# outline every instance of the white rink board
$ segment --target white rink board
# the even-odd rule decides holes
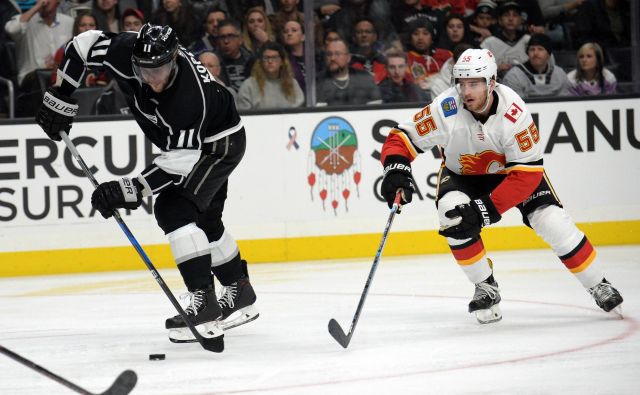
[[[386,207],[373,192],[383,170],[377,158],[389,126],[412,116],[417,109],[334,112],[244,116],[243,121],[249,138],[245,158],[231,178],[224,219],[233,236],[239,240],[370,233],[378,228],[382,217],[386,217]],[[532,104],[528,107],[537,115],[542,144],[552,151],[545,154],[545,168],[560,198],[577,223],[640,220],[640,184],[640,128],[639,99],[625,99]],[[76,166],[63,143],[52,144],[37,125],[0,125],[0,252],[129,245],[127,240],[112,222],[90,214],[91,183],[82,177],[78,169],[73,174],[69,166]],[[133,120],[107,122],[76,122],[71,133],[88,165],[97,167],[96,177],[101,181],[136,175],[145,167],[145,139]],[[315,151],[311,151],[311,141],[318,124],[330,117],[340,118],[351,126],[357,138],[354,163],[339,175],[331,177],[338,194],[338,206],[334,213],[328,196],[323,209],[319,185],[324,173],[315,164]],[[404,209],[403,219],[393,226],[396,231],[428,230],[438,228],[433,200],[424,196],[435,194],[435,188],[429,185],[428,176],[437,173],[440,162],[428,151],[414,162],[413,169],[422,197]],[[152,215],[140,209],[123,217],[141,244],[160,244],[166,242]],[[497,226],[512,226],[520,223],[519,213],[512,209]],[[132,170],[123,175],[107,169],[108,161],[111,167],[124,168],[131,163]],[[294,129],[299,148],[286,149]],[[343,144],[334,159],[338,165],[346,159]],[[320,127],[315,136],[317,141],[327,135],[326,128]],[[352,177],[356,169],[362,174],[357,189]],[[349,189],[348,212],[342,197],[343,189]],[[316,181],[312,192],[308,181],[309,173],[315,173]],[[550,136],[554,130],[560,141],[549,147]],[[135,153],[135,162],[130,162],[130,150]],[[136,142],[135,150],[128,144],[131,140]],[[337,145],[325,138],[325,145]],[[568,135],[576,136],[572,145]]]

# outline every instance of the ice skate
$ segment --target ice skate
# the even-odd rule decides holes
[[[256,295],[250,282],[246,276],[231,284],[223,287],[223,291],[221,297],[218,302],[222,310],[222,318],[220,319],[224,330],[230,329],[254,320],[260,315],[254,304],[256,300]]]
[[[475,292],[472,300],[469,304],[468,310],[470,314],[474,312],[479,323],[484,324],[492,323],[501,320],[502,316],[499,304],[501,299],[497,282],[494,279],[492,274],[485,280],[475,285]]]
[[[188,317],[200,334],[206,338],[212,338],[223,337],[223,330],[219,321],[222,315],[222,311],[217,302],[215,292],[213,288],[202,289],[197,290],[189,294],[191,300],[189,305],[185,310]],[[166,320],[165,326],[169,331],[169,338],[171,342],[178,343],[193,342],[197,341],[179,314]]]
[[[612,312],[618,315],[622,318],[622,311],[621,306],[623,299],[619,292],[604,278],[601,282],[588,290],[594,299],[596,304],[606,312]]]

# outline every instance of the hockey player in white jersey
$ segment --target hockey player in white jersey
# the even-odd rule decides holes
[[[515,206],[521,212],[524,224],[530,227],[547,242],[568,270],[573,273],[602,309],[608,312],[619,308],[623,300],[620,294],[606,279],[593,247],[584,234],[575,225],[563,208],[543,169],[543,151],[539,132],[523,100],[510,88],[496,82],[497,66],[492,53],[485,49],[469,49],[462,54],[453,69],[454,85],[441,94],[414,116],[412,120],[393,128],[383,146],[381,160],[385,169],[381,193],[389,205],[393,202],[396,191],[401,190],[404,204],[411,202],[414,189],[410,164],[417,155],[439,145],[443,155],[443,163],[439,174],[436,201],[440,224],[440,234],[445,236],[455,259],[468,278],[475,286],[475,293],[469,305],[469,313],[473,312],[480,323],[488,323],[500,320],[502,316],[499,306],[501,300],[498,285],[493,275],[492,262],[487,256],[480,234],[483,227],[496,223],[504,212]]]

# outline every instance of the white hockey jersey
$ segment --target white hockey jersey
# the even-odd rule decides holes
[[[491,115],[484,124],[474,118],[471,113],[463,107],[462,100],[454,87],[450,88],[435,98],[432,102],[415,115],[412,121],[398,125],[392,133],[398,133],[402,139],[409,139],[406,145],[413,159],[419,152],[424,152],[437,145],[442,148],[446,167],[457,174],[465,175],[504,174],[513,170],[541,171],[543,148],[539,142],[540,136],[536,126],[523,100],[511,88],[498,84],[495,89],[498,99],[495,114]]]

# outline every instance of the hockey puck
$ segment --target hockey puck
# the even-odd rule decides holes
[[[165,354],[150,354],[149,356],[149,360],[165,360]]]

